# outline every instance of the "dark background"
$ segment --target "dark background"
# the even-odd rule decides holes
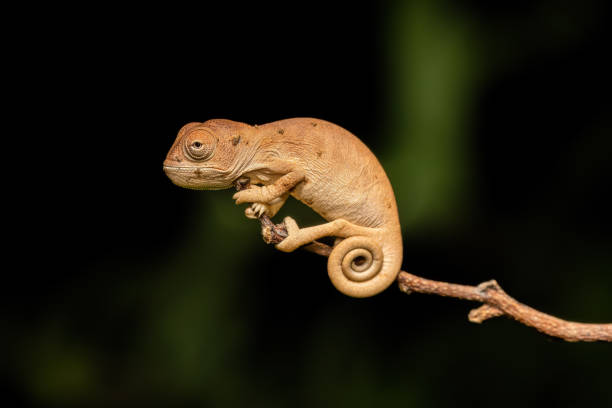
[[[406,296],[393,287],[375,298],[356,300],[341,295],[328,282],[325,259],[306,253],[283,254],[262,243],[257,223],[245,218],[231,199],[232,191],[198,192],[177,188],[164,176],[161,164],[179,128],[186,122],[225,118],[256,124],[302,115],[329,120],[355,133],[378,155],[395,187],[404,231],[404,270],[430,278],[474,285],[494,277],[510,295],[534,307],[566,319],[612,322],[612,241],[609,191],[612,161],[608,6],[594,2],[506,2],[495,7],[475,2],[414,2],[322,7],[307,4],[280,8],[235,5],[170,10],[163,7],[38,10],[20,15],[19,43],[9,38],[13,58],[5,86],[12,86],[10,120],[17,125],[5,154],[12,162],[6,177],[19,189],[7,199],[10,246],[1,301],[3,396],[26,406],[319,406],[324,405],[381,406],[601,406],[612,404],[612,350],[608,344],[570,344],[551,339],[502,317],[477,326],[467,321],[469,302],[419,295]],[[303,226],[319,221],[308,209],[292,201],[279,216],[295,215]]]

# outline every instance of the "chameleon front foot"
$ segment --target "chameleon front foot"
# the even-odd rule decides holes
[[[245,208],[245,217],[252,219],[258,219],[265,215],[270,215],[271,211],[270,207],[266,204],[262,203],[254,203],[250,207]]]

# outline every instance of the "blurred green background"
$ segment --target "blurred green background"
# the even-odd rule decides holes
[[[326,260],[309,253],[282,254],[261,242],[258,225],[233,204],[231,191],[195,192],[172,186],[160,166],[179,128],[186,123],[220,117],[260,124],[292,116],[312,116],[332,121],[355,133],[378,155],[395,188],[404,233],[404,270],[426,277],[471,285],[494,278],[516,299],[559,317],[581,321],[612,322],[612,248],[610,188],[612,157],[608,7],[596,2],[461,3],[438,0],[291,9],[219,6],[179,10],[151,7],[146,10],[106,9],[78,11],[81,18],[51,25],[30,44],[45,63],[25,73],[33,90],[16,102],[30,110],[28,124],[44,131],[49,154],[31,159],[49,181],[34,192],[26,210],[33,226],[13,235],[24,248],[17,269],[7,277],[2,304],[4,398],[14,406],[416,406],[612,406],[612,347],[607,344],[571,344],[554,340],[502,317],[477,326],[466,321],[470,302],[419,295],[406,296],[393,287],[373,299],[350,299],[335,291],[326,276]],[[308,208],[291,200],[277,217],[292,215],[304,226],[321,222]]]

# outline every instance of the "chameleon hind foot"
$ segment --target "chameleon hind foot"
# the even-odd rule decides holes
[[[304,245],[304,241],[299,227],[294,219],[290,217],[285,217],[283,221],[288,235],[283,241],[276,245],[276,248],[284,252],[291,252],[303,245]]]
[[[284,222],[289,236],[275,247],[283,252],[291,252],[303,245],[308,244],[323,237],[334,236],[341,238],[346,238],[355,235],[362,235],[366,236],[371,235],[373,230],[370,228],[357,226],[343,219],[338,219],[324,224],[311,227],[299,228],[295,220],[290,217],[285,217]]]

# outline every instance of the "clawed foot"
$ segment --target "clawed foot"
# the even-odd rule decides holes
[[[290,217],[284,217],[284,224],[286,228],[288,236],[280,243],[276,244],[276,248],[281,251],[286,252],[291,252],[300,247],[303,243],[299,238],[300,233],[300,229],[294,219]]]
[[[245,208],[245,213],[246,217],[252,219],[256,219],[260,218],[263,214],[269,215],[270,213],[270,208],[267,204],[261,203],[254,203],[249,207]]]

